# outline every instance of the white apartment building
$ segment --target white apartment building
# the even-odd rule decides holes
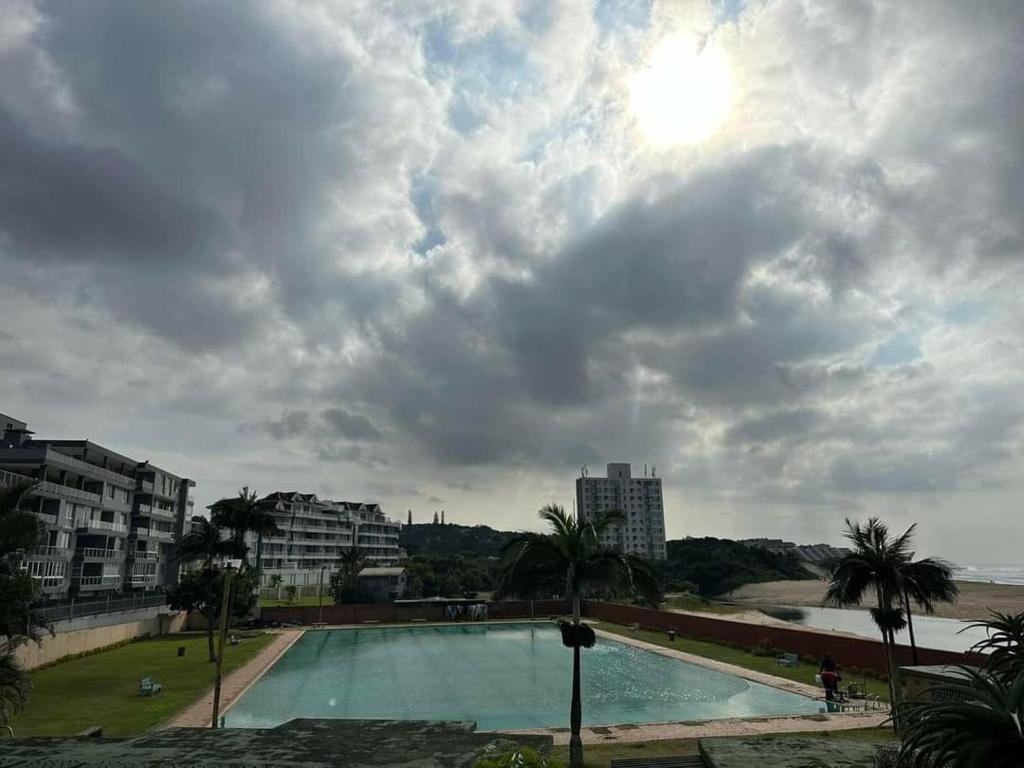
[[[63,600],[76,595],[83,599],[119,592],[161,589],[177,582],[179,568],[173,552],[193,503],[189,492],[195,483],[86,440],[38,440],[25,422],[0,413],[0,485],[28,481],[35,483],[24,505],[44,522],[45,528],[38,546],[26,553],[19,566],[34,579],[42,600]]]
[[[578,513],[584,521],[605,510],[621,510],[628,520],[625,525],[612,527],[606,534],[604,543],[617,551],[634,554],[653,559],[666,559],[666,545],[662,485],[661,479],[654,476],[653,468],[648,477],[632,478],[630,463],[609,463],[606,477],[590,477],[585,468],[576,482],[576,496]]]
[[[405,555],[399,546],[400,523],[386,517],[378,504],[319,499],[316,495],[291,491],[271,493],[263,499],[274,504],[273,511],[280,535],[262,538],[261,559],[262,581],[266,586],[274,576],[280,576],[284,585],[316,585],[322,568],[324,585],[337,568],[339,557],[355,544],[374,566],[392,566]],[[255,563],[257,544],[255,534],[247,537],[251,562]]]

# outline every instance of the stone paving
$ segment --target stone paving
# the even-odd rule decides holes
[[[243,666],[236,669],[222,679],[220,710],[223,715],[234,702],[274,664],[303,634],[305,630],[283,630],[276,632],[277,636],[270,644]],[[208,728],[211,722],[213,699],[212,687],[202,697],[169,720],[163,727],[175,727]]]
[[[755,739],[726,739],[701,742],[700,749],[708,768],[747,768],[751,766],[764,765],[774,768],[805,768],[816,760],[832,768],[872,768],[878,745],[867,741],[845,740],[840,741],[817,738],[788,738],[779,740]]]

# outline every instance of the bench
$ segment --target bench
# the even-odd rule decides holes
[[[139,687],[139,695],[145,697],[159,694],[162,690],[162,685],[153,681],[150,677],[145,677],[141,679]]]
[[[798,654],[792,653],[785,653],[776,657],[776,666],[791,667],[796,666],[799,662],[799,658]]]
[[[650,757],[611,759],[610,764],[611,768],[705,768],[706,764],[701,756],[690,756]]]

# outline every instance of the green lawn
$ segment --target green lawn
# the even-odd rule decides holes
[[[627,758],[646,758],[691,755],[698,755],[698,739],[675,739],[657,741],[630,743],[609,743],[584,746],[585,765],[589,768],[608,768],[612,759]],[[761,738],[787,738],[801,736],[807,736],[841,740],[848,739],[875,742],[880,744],[891,742],[895,738],[891,729],[872,728],[842,731],[769,735]],[[568,765],[568,746],[555,746],[550,756],[561,765]]]
[[[605,622],[599,622],[594,625],[613,633],[637,638],[658,645],[736,665],[748,669],[766,673],[794,681],[815,685],[815,675],[819,670],[818,665],[800,661],[797,665],[790,667],[777,666],[774,656],[759,656],[748,651],[711,642],[680,637],[673,641],[668,640],[665,633],[644,630],[632,631],[623,626]],[[856,682],[858,686],[865,685],[869,694],[875,694],[885,701],[889,699],[887,683],[872,676],[863,679],[859,676],[844,676],[844,685],[850,682]]]
[[[296,606],[316,606],[320,604],[317,596],[309,597],[296,597],[290,602],[286,599],[279,600],[265,597],[260,599],[260,607],[267,607]],[[329,606],[334,604],[333,597],[325,594],[323,598],[323,606]]]
[[[13,726],[18,737],[45,735],[74,735],[91,726],[101,725],[105,736],[127,736],[143,733],[195,701],[212,685],[215,666],[207,661],[207,642],[204,634],[189,633],[142,640],[114,649],[67,661],[30,673],[33,689],[28,706],[13,719]],[[274,638],[269,634],[258,634],[243,638],[238,646],[226,646],[224,669],[226,673],[252,658]],[[163,691],[156,696],[144,698],[138,695],[139,680],[147,675],[163,685]],[[186,646],[185,656],[180,658],[176,655],[178,646]]]

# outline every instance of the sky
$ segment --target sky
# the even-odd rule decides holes
[[[0,21],[0,410],[27,421],[40,437],[87,438],[194,479],[197,508],[246,485],[259,491],[300,490],[331,498],[378,501],[395,517],[425,521],[442,508],[451,522],[535,530],[537,508],[552,501],[570,507],[582,464],[595,476],[612,460],[656,467],[664,482],[667,535],[765,536],[839,543],[844,519],[880,515],[896,527],[919,523],[919,551],[974,563],[1019,561],[1024,490],[1024,4],[1014,0],[674,0],[395,0],[184,0],[172,3],[2,0]]]

